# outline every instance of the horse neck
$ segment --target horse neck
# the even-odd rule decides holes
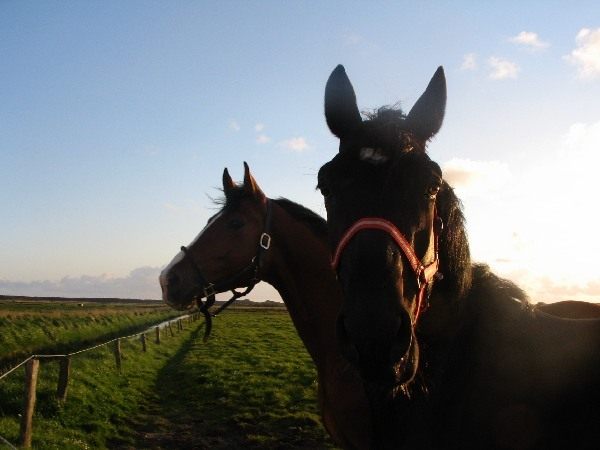
[[[316,365],[320,368],[333,360],[332,355],[337,354],[335,339],[335,320],[341,304],[341,292],[330,264],[330,253],[327,239],[318,237],[308,227],[292,217],[274,201],[272,215],[272,253],[265,268],[263,279],[275,287],[284,301],[300,337]]]

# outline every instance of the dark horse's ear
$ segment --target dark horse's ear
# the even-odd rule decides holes
[[[264,201],[266,197],[251,174],[248,164],[244,161],[244,182],[243,186],[245,190],[255,198],[260,201]]]
[[[413,106],[407,117],[407,124],[417,137],[427,140],[434,136],[440,129],[444,118],[447,94],[446,89],[446,82],[443,67],[440,66],[434,74],[425,91]]]
[[[336,135],[340,139],[349,135],[362,121],[357,105],[355,93],[342,65],[338,65],[331,74],[327,82],[325,92],[325,115],[328,126],[332,133]]]
[[[226,197],[228,196],[231,191],[235,188],[235,185],[229,173],[227,168],[225,168],[223,174],[222,180],[223,184],[223,191]]]

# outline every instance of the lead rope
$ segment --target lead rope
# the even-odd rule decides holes
[[[215,304],[214,295],[212,302],[207,298],[207,302],[203,303],[200,297],[195,300],[202,306],[199,306],[199,311],[204,315],[206,327],[203,339],[203,343],[207,341],[210,335],[212,328],[212,318],[216,316],[233,303],[240,298],[245,296],[252,291],[252,290],[256,285],[259,280],[250,285],[242,292],[236,291],[235,289],[231,289],[232,297],[223,304],[212,314],[208,309]]]
[[[249,286],[242,292],[239,292],[234,289],[230,291],[232,293],[232,297],[223,304],[213,313],[211,314],[214,318],[234,302],[240,298],[245,296],[251,292],[256,285],[256,283],[254,283]]]
[[[202,297],[198,296],[195,297],[199,312],[202,313],[205,319],[205,330],[203,339],[203,343],[207,341],[210,335],[212,328],[212,319],[209,310],[214,304],[216,300],[216,293],[214,289],[214,285],[212,283],[208,283],[199,268],[195,263],[186,246],[181,246],[181,250],[188,259],[192,262],[192,266],[196,272],[200,280],[202,285],[207,285],[204,289],[204,295],[206,298],[205,302],[202,301]]]

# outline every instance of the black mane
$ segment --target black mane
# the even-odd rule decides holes
[[[271,199],[281,207],[295,219],[303,223],[307,226],[318,236],[325,239],[328,235],[327,224],[324,218],[307,208],[286,198]],[[237,209],[242,201],[248,199],[253,199],[252,194],[248,193],[241,184],[229,190],[227,195],[213,200],[215,204],[222,206],[222,210],[229,211]]]
[[[392,106],[383,106],[375,110],[362,112],[366,119],[362,125],[366,134],[374,141],[378,141],[390,151],[398,155],[404,153],[408,149],[413,149],[417,148],[424,151],[425,149],[420,141],[413,136],[406,126],[406,115],[397,104]]]
[[[440,270],[444,277],[439,283],[440,287],[454,298],[459,299],[467,295],[471,288],[472,278],[472,269],[469,245],[465,225],[465,220],[462,210],[462,205],[449,183],[443,182],[443,186],[439,193],[436,205],[438,214],[443,223],[443,230],[440,235],[439,248],[439,253],[441,265]]]
[[[406,116],[400,107],[397,105],[389,106],[391,105],[386,105],[370,111],[363,111],[362,113],[369,122],[375,124],[384,125],[392,123],[393,124],[397,124],[404,120]]]
[[[244,189],[243,185],[239,185],[232,188],[227,191],[227,195],[213,200],[216,205],[221,206],[224,211],[231,211],[237,209],[242,201],[247,199],[251,199],[252,195],[248,191]]]
[[[302,222],[306,225],[318,236],[323,238],[327,238],[328,234],[327,224],[324,218],[323,218],[311,210],[286,198],[280,198],[272,200],[280,206],[295,219]]]

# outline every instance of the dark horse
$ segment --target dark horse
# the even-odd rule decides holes
[[[340,354],[335,341],[335,319],[341,305],[341,293],[330,265],[327,227],[323,218],[298,204],[285,199],[270,199],[266,197],[245,164],[245,176],[243,185],[235,185],[226,169],[223,175],[224,206],[221,211],[211,218],[198,237],[163,270],[160,279],[164,301],[178,309],[187,308],[195,296],[204,296],[209,280],[218,292],[252,285],[260,279],[272,284],[279,292],[287,307],[298,333],[314,362],[318,372],[318,394],[323,424],[335,442],[347,449],[366,449],[370,447],[372,436],[368,404],[360,377]]]
[[[339,153],[319,170],[318,183],[326,205],[333,261],[345,299],[336,325],[339,345],[346,358],[359,370],[367,390],[379,448],[472,448],[476,449],[499,448],[537,449],[558,448],[598,448],[600,441],[600,321],[591,319],[571,320],[555,317],[529,305],[525,294],[516,285],[493,274],[486,265],[472,264],[460,202],[443,178],[442,170],[426,153],[426,143],[440,130],[445,112],[446,84],[442,67],[437,70],[427,88],[407,115],[398,109],[385,107],[361,117],[354,91],[342,65],[337,67],[328,80],[325,95],[325,114],[329,128],[340,140]]]

